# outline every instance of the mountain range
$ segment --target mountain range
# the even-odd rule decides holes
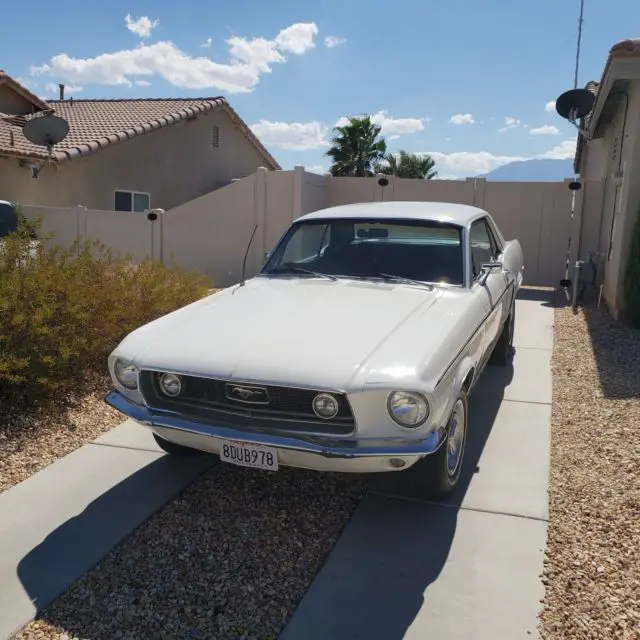
[[[492,181],[562,181],[567,178],[572,178],[574,175],[573,164],[573,159],[534,159],[530,160],[512,162],[498,167],[485,175],[477,176]]]

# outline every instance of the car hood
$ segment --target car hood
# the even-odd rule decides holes
[[[221,378],[329,389],[352,389],[368,370],[380,373],[380,366],[375,364],[376,353],[393,351],[390,341],[394,341],[404,355],[422,351],[413,334],[416,317],[420,317],[424,335],[438,342],[442,323],[430,310],[448,305],[442,291],[423,287],[340,279],[336,281],[302,278],[267,278],[257,277],[240,286],[227,289],[161,318],[135,331],[127,337],[116,351],[133,359],[140,368],[167,370]]]

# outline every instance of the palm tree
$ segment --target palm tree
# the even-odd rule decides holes
[[[409,153],[403,150],[399,150],[397,154],[387,154],[384,158],[384,163],[379,163],[376,167],[376,171],[388,175],[393,175],[400,178],[421,179],[432,179],[437,176],[437,171],[434,170],[435,162],[430,156],[426,155]]]
[[[333,136],[331,140],[331,147],[326,153],[333,161],[330,171],[332,176],[345,176],[362,177],[374,175],[374,168],[385,158],[386,150],[386,141],[380,137],[381,127],[372,123],[370,116],[361,117],[350,117],[347,125],[335,127]]]

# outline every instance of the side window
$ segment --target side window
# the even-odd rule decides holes
[[[494,252],[494,257],[498,257],[502,252],[504,247],[500,241],[494,224],[487,219],[486,223],[488,227],[491,240]]]
[[[490,262],[496,258],[497,250],[494,242],[490,234],[486,221],[483,219],[473,223],[470,230],[470,248],[472,267],[472,274],[474,279],[480,275],[482,263]]]

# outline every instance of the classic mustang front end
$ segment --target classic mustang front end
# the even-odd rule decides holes
[[[134,420],[148,427],[163,440],[185,447],[218,454],[223,461],[275,471],[281,465],[328,471],[369,473],[407,469],[420,458],[435,451],[445,438],[442,420],[422,393],[376,389],[349,394],[335,391],[241,382],[137,368],[114,355],[110,360],[110,366],[117,388],[106,397],[108,403]]]

